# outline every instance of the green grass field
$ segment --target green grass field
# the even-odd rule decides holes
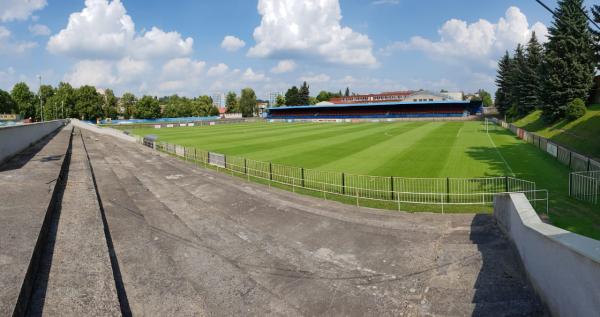
[[[541,111],[536,111],[513,123],[519,127],[554,141],[582,154],[600,159],[600,105],[592,105],[588,107],[586,115],[576,120],[572,121],[562,120],[552,124],[545,123],[541,118]]]
[[[156,129],[152,128],[135,129],[131,132],[138,135],[156,134],[162,141],[246,158],[307,168],[367,175],[415,177],[469,177],[512,176],[536,182],[538,189],[548,189],[550,193],[550,218],[553,223],[568,230],[600,239],[600,212],[593,206],[578,202],[568,197],[568,168],[534,146],[523,142],[506,130],[499,128],[491,130],[489,135],[484,132],[481,122],[415,122],[334,124],[312,123],[261,123]]]

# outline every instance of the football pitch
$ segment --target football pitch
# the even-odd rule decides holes
[[[568,197],[568,168],[535,147],[520,140],[510,132],[499,127],[491,128],[487,134],[484,125],[479,121],[456,122],[420,122],[358,123],[271,123],[265,122],[193,127],[160,128],[148,128],[132,129],[132,133],[143,136],[154,133],[161,141],[250,159],[318,170],[343,172],[351,174],[424,178],[459,178],[509,176],[536,182],[538,189],[548,189],[550,194],[550,219],[557,226],[600,239],[600,214],[591,206],[577,201]]]

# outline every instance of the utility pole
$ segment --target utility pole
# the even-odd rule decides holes
[[[44,122],[43,102],[42,99],[41,93],[42,77],[41,75],[40,75],[38,75],[39,81],[39,90],[40,106],[41,122]]]
[[[65,119],[64,106],[64,99],[62,102],[62,119]]]

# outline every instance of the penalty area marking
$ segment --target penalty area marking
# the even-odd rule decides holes
[[[511,167],[505,159],[499,150],[491,137],[487,131],[486,133],[487,135],[494,148],[504,163],[508,168],[510,172],[510,174],[514,177],[516,176],[513,171]]]

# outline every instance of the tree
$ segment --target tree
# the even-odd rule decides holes
[[[286,105],[286,100],[284,96],[282,95],[278,95],[276,99],[276,106],[279,107]]]
[[[102,109],[103,99],[97,92],[95,87],[86,85],[75,90],[75,111],[77,116],[83,120],[93,120],[102,117],[103,113]]]
[[[213,105],[212,97],[207,96],[202,96],[195,98],[192,102],[192,115],[195,116],[202,117],[219,115],[219,109]]]
[[[30,90],[27,84],[23,82],[19,82],[12,87],[11,94],[12,98],[17,105],[18,111],[22,118],[36,118],[36,102],[34,94]]]
[[[488,107],[492,106],[493,102],[492,98],[489,92],[488,92],[483,89],[479,89],[478,93],[484,107]]]
[[[241,112],[243,117],[252,117],[256,111],[257,104],[257,100],[255,92],[250,88],[245,88],[241,90],[241,95],[239,105]]]
[[[569,102],[577,98],[586,100],[593,83],[593,79],[597,64],[594,56],[592,36],[585,13],[586,9],[583,5],[583,0],[560,0],[555,11],[555,19],[549,29],[548,41],[545,46],[545,52],[543,66],[544,81],[543,90],[543,100],[542,115],[546,121],[554,121],[564,116]]]
[[[319,102],[328,101],[331,99],[331,94],[329,92],[325,91],[320,91],[316,98]]]
[[[298,87],[294,86],[289,89],[288,90],[285,95],[285,104],[288,106],[302,105],[301,104]]]
[[[350,96],[350,92],[349,87],[346,87],[345,94],[343,95],[347,97]]]
[[[520,115],[523,116],[528,114],[540,106],[541,102],[541,87],[542,83],[541,66],[543,55],[543,48],[537,39],[535,32],[533,32],[526,49],[525,63],[521,71],[521,77],[519,81],[522,86],[520,110],[521,111]]]
[[[511,98],[509,115],[515,117],[521,117],[525,114],[522,108],[523,98],[527,93],[524,82],[525,78],[523,75],[523,70],[526,66],[526,62],[525,53],[521,44],[518,44],[515,51],[509,74],[510,82]]]
[[[229,113],[235,113],[239,112],[238,105],[237,95],[235,92],[231,91],[227,93],[226,98],[226,112]]]
[[[117,99],[114,94],[114,92],[110,89],[106,89],[101,97],[102,97],[103,101],[104,101],[102,106],[103,114],[104,118],[108,118],[115,119],[118,117],[117,103]]]
[[[585,102],[578,98],[568,103],[566,111],[566,116],[567,120],[571,121],[579,118],[584,116],[586,113],[586,109]]]
[[[306,82],[305,80],[299,90],[299,104],[302,105],[308,105],[310,100],[310,96],[309,87]]]
[[[136,98],[134,94],[127,92],[122,95],[122,96],[120,100],[120,104],[124,109],[124,115],[126,119],[129,119],[134,116],[135,112]]]
[[[497,90],[495,96],[495,101],[496,107],[501,115],[505,115],[510,108],[511,104],[510,87],[511,89],[510,77],[510,73],[512,66],[512,60],[507,50],[505,54],[500,60],[498,64],[498,73],[495,82],[497,86]]]
[[[600,30],[591,27],[591,29],[593,37],[593,41],[595,45],[594,47],[596,62],[596,66],[598,71],[600,71]],[[597,24],[600,25],[600,5],[594,5],[591,10],[592,14],[593,21]]]
[[[7,113],[12,114],[17,112],[18,108],[17,104],[9,93],[1,89],[0,90],[0,113]]]
[[[75,109],[74,111],[75,103],[75,91],[70,84],[64,82],[60,82],[58,86],[55,90],[54,96],[52,98],[49,102],[56,106],[58,108],[57,112],[59,118],[67,118],[75,116]]]
[[[152,119],[159,118],[161,115],[160,103],[156,98],[151,96],[145,95],[137,102],[136,107],[136,112],[135,114],[136,118],[145,119]]]

